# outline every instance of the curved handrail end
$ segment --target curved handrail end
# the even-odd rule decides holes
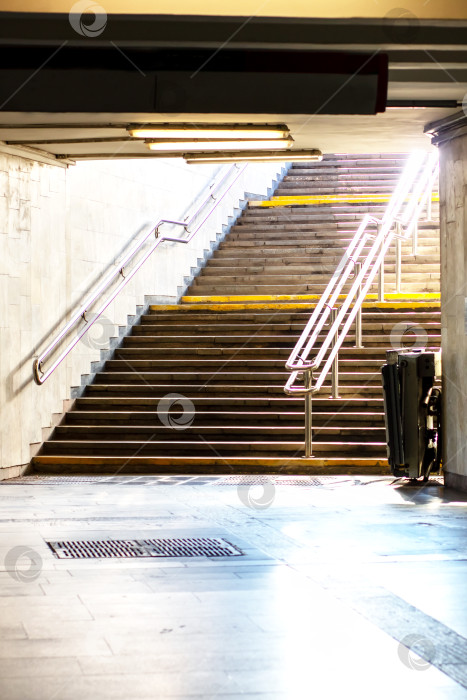
[[[39,358],[36,358],[33,363],[33,376],[35,383],[39,386],[43,384],[43,382],[39,373],[41,372],[41,368],[40,367],[41,363],[39,362]]]

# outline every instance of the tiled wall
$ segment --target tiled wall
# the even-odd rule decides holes
[[[441,311],[442,334],[444,457],[445,480],[447,485],[467,490],[467,208],[467,136],[445,142],[440,149],[440,210],[441,232]]]
[[[89,373],[91,361],[99,360],[111,334],[118,336],[118,326],[126,325],[128,316],[150,296],[176,300],[177,291],[225,224],[245,191],[265,194],[280,168],[276,165],[251,165],[219,207],[201,233],[190,245],[164,244],[129,283],[118,299],[106,309],[104,323],[97,323],[43,386],[34,385],[31,369],[33,360],[50,340],[53,331],[63,325],[85,293],[95,286],[103,272],[118,264],[118,259],[139,233],[147,230],[161,217],[181,217],[211,181],[217,169],[209,166],[189,166],[173,161],[130,161],[81,163],[67,169],[0,153],[0,478],[11,477],[21,472],[28,463],[35,446],[41,443],[69,399],[71,387],[81,384],[81,375]]]

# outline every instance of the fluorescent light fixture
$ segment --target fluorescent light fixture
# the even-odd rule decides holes
[[[290,131],[287,125],[281,124],[277,125],[251,124],[242,125],[230,124],[156,124],[152,125],[131,125],[126,128],[132,137],[147,139],[178,138],[185,139],[209,138],[216,139],[274,139],[287,137]]]
[[[210,153],[184,153],[183,156],[188,164],[211,164],[235,162],[284,162],[307,161],[321,161],[323,156],[321,151],[317,149],[309,149],[307,150],[269,151],[260,152],[256,151],[220,152]]]
[[[261,140],[247,139],[249,140],[222,140],[184,139],[180,140],[176,139],[168,139],[152,141],[145,141],[151,151],[171,151],[192,152],[197,150],[202,152],[209,151],[237,151],[240,149],[247,149],[250,151],[259,149],[270,150],[287,149],[291,148],[294,142],[292,138],[285,139]]]

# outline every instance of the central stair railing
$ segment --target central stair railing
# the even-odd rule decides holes
[[[193,213],[183,221],[160,219],[154,227],[141,239],[129,251],[91,293],[74,313],[68,322],[33,363],[33,376],[36,384],[41,385],[45,382],[85,334],[92,326],[158,247],[164,242],[188,244],[195,236],[248,166],[235,163],[220,173],[209,187],[209,193]],[[69,342],[52,364],[44,371],[44,365],[46,361],[71,332],[83,319],[86,324]],[[165,224],[184,228],[184,234],[180,237],[160,233],[160,227]],[[111,288],[118,278],[122,278],[118,284],[93,313],[93,318],[86,318],[86,314],[93,308],[95,303]],[[154,240],[146,252],[129,268],[147,242],[152,236]]]
[[[433,193],[438,175],[438,161],[436,153],[415,152],[408,159],[405,167],[381,219],[366,214],[347,248],[286,363],[286,367],[291,373],[284,387],[285,393],[289,395],[303,395],[305,399],[305,457],[312,457],[312,395],[318,392],[332,369],[332,398],[338,398],[339,392],[338,377],[338,363],[339,351],[352,325],[355,321],[355,347],[362,348],[362,304],[378,273],[378,300],[384,302],[384,263],[386,254],[394,240],[396,245],[396,292],[400,292],[401,280],[401,243],[411,239],[413,255],[417,254],[418,232],[418,223],[425,208],[427,221],[431,219],[431,206]],[[325,325],[331,325],[316,355],[308,360]],[[336,306],[346,283],[352,280],[352,285],[341,305]],[[370,242],[370,250],[365,250]]]

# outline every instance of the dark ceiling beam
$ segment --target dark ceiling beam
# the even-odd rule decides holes
[[[124,46],[143,46],[152,47],[168,45],[218,47],[228,41],[230,47],[241,46],[308,46],[315,44],[329,45],[377,46],[384,49],[392,47],[407,50],[423,46],[427,48],[442,47],[446,50],[467,46],[467,21],[433,20],[398,20],[390,18],[374,19],[326,19],[255,17],[234,17],[166,15],[108,15],[105,29],[98,37],[82,37],[71,27],[68,14],[40,13],[10,13],[0,12],[0,44],[58,46],[64,41],[83,46],[105,46],[111,41]]]
[[[264,114],[374,114],[385,110],[388,84],[388,60],[385,54],[355,54],[344,52],[310,52],[259,50],[244,51],[226,50],[214,55],[207,49],[130,51],[124,56],[112,48],[81,48],[65,46],[47,58],[47,49],[37,47],[0,49],[0,111],[57,112],[169,113]]]
[[[425,108],[448,109],[455,109],[460,106],[460,102],[456,100],[435,100],[426,99],[420,100],[405,100],[402,99],[398,100],[387,100],[387,108]]]
[[[433,63],[433,69],[428,70],[395,70],[391,67],[389,74],[389,81],[394,82],[435,83],[439,82],[442,83],[447,82],[456,83],[467,83],[467,66],[461,70],[444,70],[437,68]]]

